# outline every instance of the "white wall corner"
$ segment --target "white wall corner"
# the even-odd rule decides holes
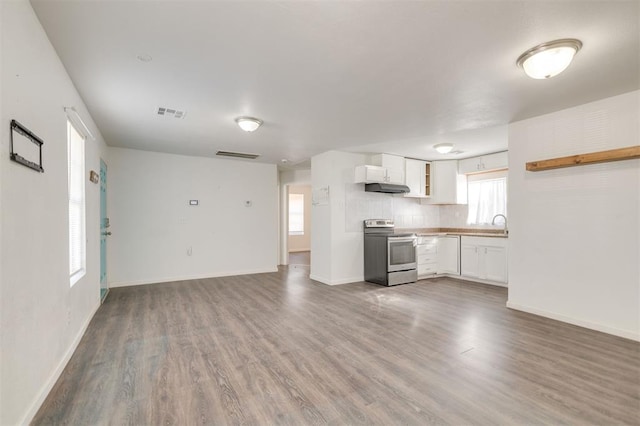
[[[94,307],[91,314],[87,319],[75,337],[68,349],[59,363],[45,383],[42,386],[35,399],[19,424],[25,425],[30,424],[63,372],[82,339],[90,323],[100,306],[100,301]]]

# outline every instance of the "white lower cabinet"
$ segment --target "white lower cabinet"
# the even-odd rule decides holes
[[[489,281],[502,284],[508,283],[507,266],[507,239],[494,237],[477,237],[461,236],[461,273],[462,277],[466,277]]]
[[[460,275],[460,237],[456,236],[439,236],[437,243],[437,274],[445,274]]]
[[[462,276],[479,278],[480,275],[479,270],[479,260],[478,245],[466,243],[463,237],[461,244],[461,274]]]
[[[460,240],[458,236],[420,236],[418,240],[417,253],[417,270],[419,279],[425,278],[439,274],[460,275],[459,262],[459,242]]]
[[[507,268],[507,254],[506,247],[497,247],[487,246],[484,253],[485,267],[485,276],[487,280],[503,283],[508,283]]]
[[[417,268],[418,278],[424,278],[433,275],[437,273],[437,241],[438,237],[434,236],[421,236],[418,238],[417,253]]]

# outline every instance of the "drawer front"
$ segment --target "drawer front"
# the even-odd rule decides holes
[[[429,236],[419,236],[418,239],[418,244],[421,245],[435,245],[437,242],[437,237]]]
[[[437,251],[436,247],[437,247],[435,243],[433,244],[428,244],[418,245],[417,247],[417,251],[418,255],[435,254]]]
[[[419,276],[429,275],[436,274],[437,270],[437,266],[434,262],[430,264],[418,264],[417,271]]]
[[[417,264],[426,264],[437,263],[437,255],[434,253],[428,253],[426,254],[418,254]]]
[[[490,247],[507,247],[508,238],[498,237],[490,237],[468,236],[464,236],[464,234],[461,238],[461,244],[481,246]]]

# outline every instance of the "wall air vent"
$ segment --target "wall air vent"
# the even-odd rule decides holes
[[[249,159],[255,159],[257,158],[261,155],[259,154],[243,153],[239,152],[221,151],[217,151],[216,154],[218,156],[222,156],[238,158]]]
[[[186,115],[185,111],[169,108],[163,107],[159,107],[157,110],[157,115],[165,117],[169,117],[178,119],[182,119]]]

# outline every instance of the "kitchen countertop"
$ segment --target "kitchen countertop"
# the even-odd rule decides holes
[[[419,236],[455,235],[468,236],[495,237],[496,238],[508,238],[508,233],[505,235],[501,229],[489,229],[467,228],[416,228],[414,229],[404,229],[396,230],[396,232],[410,232],[415,233]]]

